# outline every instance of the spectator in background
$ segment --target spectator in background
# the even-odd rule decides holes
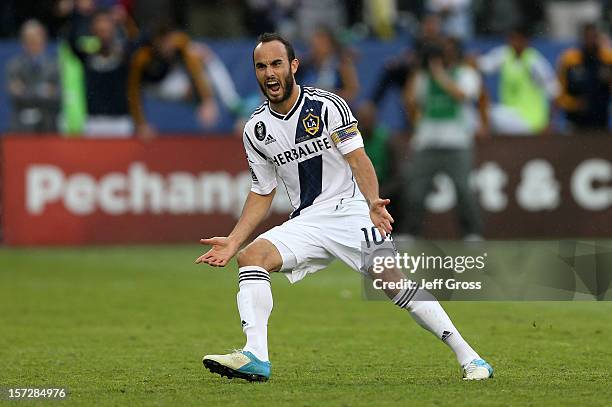
[[[23,47],[23,53],[17,56],[7,63],[7,76],[8,92],[12,101],[11,129],[20,132],[52,132],[56,130],[60,101],[59,77],[56,61],[46,53],[47,43],[46,31],[42,24],[35,20],[29,20],[24,23],[21,29],[21,39]]]
[[[128,96],[130,112],[136,126],[137,134],[147,137],[154,135],[156,131],[146,120],[140,94],[145,84],[159,84],[175,72],[178,76],[177,81],[173,81],[172,91],[174,95],[165,94],[167,98],[171,97],[180,100],[191,100],[195,99],[199,102],[198,115],[203,125],[213,125],[218,119],[218,109],[209,80],[202,66],[202,56],[197,52],[190,39],[185,33],[171,29],[169,25],[160,25],[155,30],[150,40],[145,43],[134,52],[129,71],[128,86]],[[180,71],[183,67],[188,74],[189,81],[185,82],[180,79],[184,77]]]
[[[565,111],[566,117],[573,130],[582,130],[608,133],[609,123],[609,108],[611,100],[612,78],[612,49],[606,45],[602,34],[596,24],[591,23],[583,27],[580,47],[570,49],[564,52],[560,58],[558,70],[559,78],[562,88],[562,93],[558,99],[559,106]]]
[[[269,32],[281,32],[291,37],[296,35],[297,26],[293,15],[297,0],[244,0],[244,13],[242,19],[244,25],[247,31],[248,35],[255,37],[262,33]]]
[[[133,45],[125,36],[120,34],[116,21],[109,10],[97,10],[91,18],[90,30],[93,37],[81,37],[78,31],[82,26],[82,19],[87,17],[75,12],[72,18],[69,43],[74,54],[81,60],[85,77],[86,99],[88,117],[85,126],[85,135],[96,137],[104,136],[119,137],[127,137],[133,134],[133,123],[129,114],[127,95],[127,88],[128,66]]]
[[[428,11],[440,15],[442,22],[442,32],[446,35],[465,40],[472,39],[474,29],[472,19],[472,13],[471,6],[472,0],[428,0],[426,4]]]
[[[159,21],[161,16],[166,21],[172,23],[172,25],[181,29],[187,29],[190,15],[198,2],[187,0],[118,0],[134,18],[137,25],[143,30],[152,28],[149,24]],[[236,7],[232,2],[219,2],[219,6],[224,5],[227,7]],[[96,0],[99,1],[118,1],[116,0]]]
[[[62,96],[62,110],[60,126],[63,133],[68,134],[79,135],[84,133],[87,119],[87,111],[85,79],[81,60],[73,52],[67,37],[58,43],[58,63],[60,67]],[[56,7],[57,14],[61,16],[65,22],[64,36],[72,38],[72,42],[83,45],[95,42],[95,38],[92,38],[90,30],[92,18],[97,10],[98,4],[97,0],[59,0]],[[121,12],[126,13],[121,6],[115,6],[114,18],[120,17]],[[65,31],[69,28],[69,33]]]
[[[334,27],[335,31],[339,32],[347,27],[346,2],[334,0],[286,0],[294,2],[295,13],[295,17],[300,38],[304,41],[310,41],[312,37],[322,30],[318,27]]]
[[[472,0],[473,6],[476,31],[478,35],[503,35],[515,27],[520,24],[531,27],[532,32],[540,31],[544,31],[543,26],[545,26],[545,10],[547,2],[543,1],[523,0]]]
[[[407,212],[407,223],[404,231],[413,236],[421,236],[424,211],[424,202],[436,174],[444,173],[450,177],[455,187],[460,224],[464,238],[470,240],[481,239],[481,224],[477,204],[469,186],[469,178],[473,165],[473,141],[477,128],[473,104],[480,96],[481,80],[477,71],[463,62],[460,42],[452,37],[443,41],[438,52],[430,52],[427,58],[427,64],[411,80],[406,94],[407,108],[415,127],[412,143],[413,155],[408,169],[406,194]]]
[[[386,40],[391,39],[395,34],[395,28],[398,22],[398,10],[396,1],[380,0],[364,0],[361,8],[363,8],[362,14],[365,21],[371,29],[373,34],[379,39]],[[356,9],[355,4],[361,3],[357,1],[345,2],[352,5],[354,10]],[[355,21],[349,22],[349,26],[354,25]]]
[[[515,135],[529,135],[538,134],[549,130],[550,120],[550,100],[554,100],[559,95],[560,87],[553,68],[541,53],[529,45],[529,28],[524,26],[515,27],[509,34],[507,45],[499,46],[477,59],[477,67],[486,74],[499,73],[499,103],[493,106],[490,112],[490,120],[493,132],[498,134]]]
[[[407,81],[414,71],[420,65],[426,51],[430,46],[429,44],[440,42],[441,34],[440,20],[437,14],[429,14],[423,18],[421,25],[419,34],[415,38],[411,51],[406,51],[386,63],[383,72],[376,82],[372,98],[372,102],[377,106],[381,103],[390,88],[397,87],[404,90]]]
[[[349,103],[353,102],[357,96],[359,91],[359,82],[351,53],[340,45],[331,30],[326,28],[320,28],[315,31],[310,40],[310,48],[309,55],[305,59],[301,65],[297,75],[300,83],[306,85],[324,89],[339,95]]]

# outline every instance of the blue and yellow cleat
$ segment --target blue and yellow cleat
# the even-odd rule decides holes
[[[237,351],[233,353],[222,355],[206,355],[203,359],[204,366],[212,372],[228,378],[240,378],[251,382],[260,381],[266,381],[270,378],[271,372],[271,363],[262,361],[255,357],[251,352],[245,351]]]
[[[493,377],[493,369],[490,364],[482,359],[475,359],[463,367],[463,380],[484,380]]]

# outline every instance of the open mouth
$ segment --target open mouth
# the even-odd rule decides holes
[[[276,80],[270,80],[266,82],[266,89],[267,87],[269,93],[272,94],[276,94],[280,93],[280,83]]]

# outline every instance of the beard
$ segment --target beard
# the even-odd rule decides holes
[[[279,82],[281,89],[285,91],[278,96],[277,95],[277,100],[273,100],[268,93],[268,90],[265,83],[259,83],[260,89],[266,98],[271,102],[275,104],[281,103],[289,99],[292,93],[295,82],[292,73],[289,71],[285,77],[280,79]]]

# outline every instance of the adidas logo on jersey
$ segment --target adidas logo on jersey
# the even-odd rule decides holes
[[[271,143],[276,142],[276,140],[269,134],[268,134],[265,140],[265,145],[267,145]]]

